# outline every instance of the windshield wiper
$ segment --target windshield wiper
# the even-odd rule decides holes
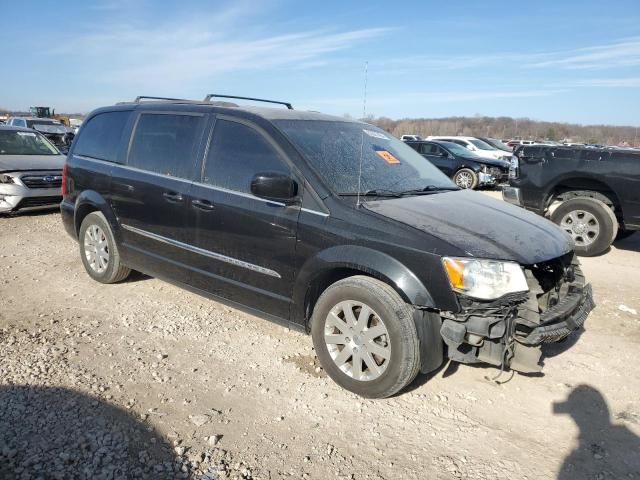
[[[403,192],[397,192],[389,190],[379,189],[372,189],[358,194],[357,192],[351,193],[340,193],[339,196],[351,196],[372,197],[380,197],[399,198],[403,196]]]
[[[428,185],[421,189],[414,189],[403,191],[398,193],[403,196],[408,195],[420,195],[433,193],[437,192],[448,191],[453,191],[460,190],[460,188],[455,186],[449,187],[444,187],[432,185]]]

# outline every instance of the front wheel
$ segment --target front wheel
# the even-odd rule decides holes
[[[557,224],[573,238],[575,245],[575,250],[578,255],[585,256],[594,256],[605,252],[610,246],[618,233],[618,222],[612,209],[598,199],[587,197],[578,197],[566,201],[560,204],[551,215],[551,220]]]
[[[477,187],[478,183],[478,176],[472,169],[464,168],[459,170],[454,174],[453,179],[454,183],[459,187],[463,189],[473,189]]]
[[[329,287],[321,296],[315,306],[312,317],[312,335],[314,346],[320,362],[330,378],[345,389],[367,398],[386,398],[398,392],[416,377],[420,365],[419,342],[411,307],[387,284],[367,276],[353,276],[337,282]]]

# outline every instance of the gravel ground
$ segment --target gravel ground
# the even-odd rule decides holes
[[[428,377],[420,376],[408,390],[389,400],[366,401],[335,386],[318,366],[309,338],[139,274],[123,284],[105,286],[95,283],[84,273],[76,244],[64,233],[57,213],[40,213],[0,219],[0,479],[134,478],[255,479],[305,478],[374,479],[603,479],[640,478],[640,374],[636,368],[640,334],[640,233],[618,244],[605,256],[583,260],[585,272],[593,285],[598,307],[591,316],[583,335],[547,349],[543,375],[533,376],[504,374],[498,383],[492,380],[498,369],[450,364]]]

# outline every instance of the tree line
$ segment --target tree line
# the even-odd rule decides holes
[[[591,125],[584,125],[556,122],[538,121],[527,118],[495,117],[478,116],[472,117],[451,117],[432,119],[425,118],[411,119],[407,118],[395,120],[389,118],[369,116],[364,120],[376,125],[397,137],[406,134],[414,134],[423,137],[431,135],[457,135],[490,137],[503,139],[570,141],[580,143],[634,146],[640,146],[640,128],[631,126]]]

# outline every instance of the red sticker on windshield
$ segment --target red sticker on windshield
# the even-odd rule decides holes
[[[394,156],[389,152],[385,150],[376,150],[376,153],[384,160],[389,164],[400,164],[400,161]]]

